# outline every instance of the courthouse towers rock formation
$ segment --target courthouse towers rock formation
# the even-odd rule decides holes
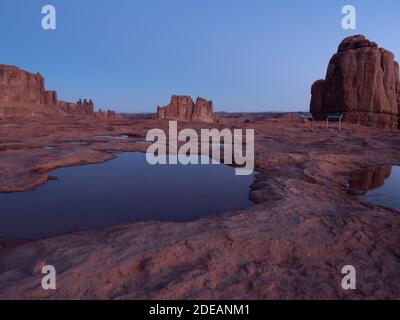
[[[188,122],[198,122],[213,123],[218,121],[218,118],[214,112],[213,102],[199,97],[197,98],[195,104],[190,96],[182,96],[172,95],[170,104],[164,107],[158,106],[157,111],[157,118],[159,119],[174,120]]]

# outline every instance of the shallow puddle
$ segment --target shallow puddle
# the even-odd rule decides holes
[[[66,142],[71,145],[75,145],[88,146],[92,144],[91,142],[85,141],[73,141],[69,142]]]
[[[177,222],[194,220],[211,215],[249,207],[253,204],[249,199],[250,186],[253,181],[254,176],[236,176],[234,167],[222,165],[160,165],[152,166],[147,163],[145,153],[122,153],[117,155],[117,159],[104,163],[55,170],[47,174],[58,177],[57,181],[51,181],[32,192],[0,194],[1,217],[0,230],[0,238],[12,239],[39,238],[62,234],[79,229],[92,229],[127,223],[152,220]]]
[[[102,136],[97,136],[97,138],[107,139],[122,140],[128,140],[129,138],[129,136],[127,135],[114,136],[108,135],[100,135]]]
[[[360,174],[352,183],[352,189],[353,189],[362,194],[362,199],[371,203],[395,209],[400,209],[400,167],[387,165],[368,170]]]

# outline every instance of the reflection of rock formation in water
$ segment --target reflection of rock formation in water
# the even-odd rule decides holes
[[[392,170],[392,165],[387,165],[362,173],[358,178],[353,181],[352,186],[353,188],[364,192],[382,187],[384,184],[386,179],[390,177]]]

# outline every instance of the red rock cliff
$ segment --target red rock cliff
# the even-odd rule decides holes
[[[94,111],[94,105],[92,100],[80,100],[75,103],[66,102],[58,100],[56,91],[46,91],[44,78],[39,74],[33,74],[14,66],[4,65],[0,65],[0,117],[38,116],[49,115],[67,115],[88,116],[97,115]],[[105,115],[99,112],[99,118],[116,117],[115,113],[110,111]]]
[[[360,35],[345,38],[340,45],[337,52],[330,60],[325,80],[317,80],[312,87],[312,96],[310,110],[314,115],[322,117],[329,113],[339,112],[344,113],[345,120],[365,125],[385,127],[397,127],[400,102],[400,91],[399,66],[391,52],[381,48],[375,43]]]
[[[217,121],[217,117],[214,113],[213,102],[202,98],[198,97],[195,104],[190,96],[180,96],[172,95],[170,104],[164,107],[157,107],[157,118],[162,119],[182,121],[189,122],[198,122],[213,123]]]
[[[35,115],[44,113],[45,95],[46,95],[44,87],[44,78],[38,74],[33,74],[25,71],[13,66],[4,65],[0,65],[0,116],[27,115]]]

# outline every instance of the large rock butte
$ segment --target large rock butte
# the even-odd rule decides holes
[[[58,100],[56,91],[49,91],[45,90],[45,80],[39,73],[33,74],[14,66],[0,64],[0,117],[45,116],[43,115],[56,116],[67,115],[90,116],[104,118],[104,113],[98,112],[94,112],[94,105],[92,100],[83,100],[79,99],[76,103],[72,103]],[[116,117],[115,113],[110,111],[105,114],[110,117]]]
[[[157,106],[157,118],[159,119],[174,120],[188,122],[198,122],[213,123],[218,121],[218,118],[214,112],[213,102],[199,97],[197,98],[195,104],[190,96],[182,96],[172,95],[170,104],[164,107]]]
[[[312,87],[312,95],[310,109],[311,113],[320,118],[324,118],[327,114],[339,112],[344,114],[344,120],[369,126],[388,127],[397,128],[399,124],[400,92],[399,65],[394,59],[394,54],[380,47],[376,43],[369,40],[362,35],[356,35],[344,39],[340,45],[337,52],[330,60],[325,80],[317,80]]]

